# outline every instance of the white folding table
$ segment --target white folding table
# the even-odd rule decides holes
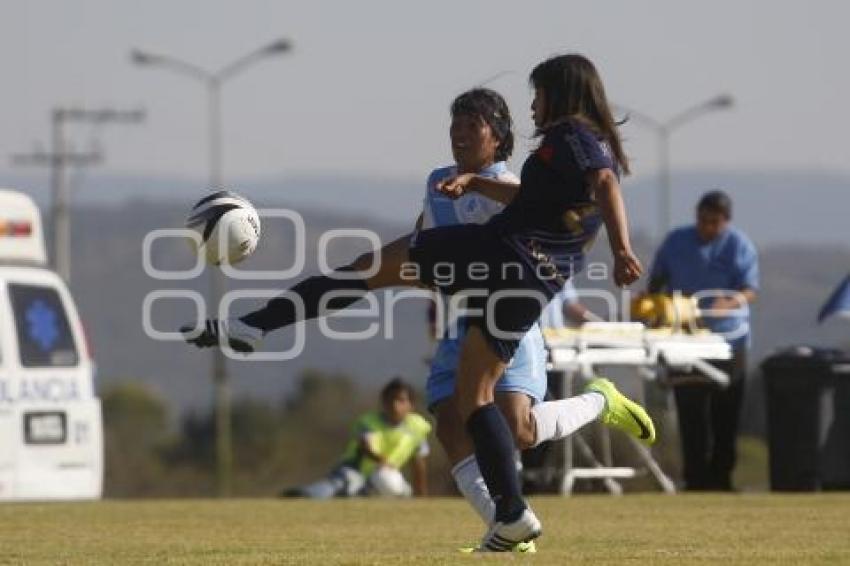
[[[722,387],[728,386],[729,375],[707,362],[731,359],[731,348],[721,336],[702,330],[691,333],[677,332],[670,329],[647,329],[642,323],[591,322],[574,329],[569,328],[544,330],[544,336],[549,353],[549,369],[562,375],[565,395],[570,395],[575,376],[587,380],[595,375],[595,366],[622,366],[635,368],[634,376],[641,381],[662,379],[670,371],[696,372]],[[565,495],[570,494],[577,479],[600,479],[611,494],[622,494],[622,488],[617,480],[634,477],[640,470],[632,467],[615,467],[611,465],[610,441],[606,427],[602,433],[603,453],[601,461],[578,432],[564,440],[564,467],[561,473],[560,492]],[[628,437],[646,469],[665,493],[676,493],[675,484],[663,471],[648,448],[635,439]],[[573,444],[590,463],[591,467],[573,467]]]

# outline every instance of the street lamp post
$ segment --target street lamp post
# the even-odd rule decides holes
[[[198,66],[173,57],[136,50],[131,51],[131,61],[137,65],[162,67],[200,81],[207,88],[208,118],[209,186],[212,191],[222,188],[221,86],[229,79],[264,58],[289,52],[292,48],[291,41],[280,39],[241,57],[215,71],[210,71]],[[214,348],[213,352],[212,369],[215,403],[216,455],[216,475],[217,491],[220,496],[230,495],[232,472],[232,445],[230,395],[227,372],[226,358],[220,349]],[[210,279],[211,303],[217,312],[223,293],[224,284],[222,272],[212,269]]]
[[[731,95],[721,94],[686,110],[663,122],[650,116],[626,107],[617,107],[626,113],[629,118],[653,130],[657,137],[659,177],[659,211],[658,218],[660,231],[659,240],[672,228],[672,187],[670,163],[670,142],[672,133],[680,127],[705,114],[714,111],[729,108],[735,103]]]

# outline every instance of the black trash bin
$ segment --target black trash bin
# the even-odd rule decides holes
[[[811,491],[821,489],[850,489],[850,420],[843,413],[850,404],[850,354],[839,350],[798,346],[780,351],[764,360],[762,366],[766,397],[771,490],[777,491]]]

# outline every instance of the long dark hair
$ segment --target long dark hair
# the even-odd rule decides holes
[[[514,137],[512,129],[512,121],[508,105],[502,96],[495,91],[485,88],[475,88],[461,94],[455,98],[450,107],[451,116],[466,115],[481,119],[488,124],[494,136],[500,141],[495,154],[495,161],[505,161],[511,156],[514,145]]]
[[[623,149],[619,132],[607,99],[602,81],[593,63],[581,54],[567,54],[553,57],[539,64],[532,70],[529,80],[533,88],[542,90],[546,107],[543,109],[544,123],[549,124],[565,119],[573,119],[583,123],[604,139],[610,147],[623,173],[629,174],[628,159]]]

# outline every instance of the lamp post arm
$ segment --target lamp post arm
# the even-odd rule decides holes
[[[627,121],[633,121],[653,131],[657,134],[661,134],[662,131],[666,129],[666,124],[662,123],[648,115],[640,112],[629,109],[623,109],[626,110],[625,117]]]
[[[292,49],[291,44],[288,40],[280,39],[280,40],[255,50],[239,58],[224,66],[214,74],[218,81],[222,82],[243,71],[250,66],[261,59],[275,55],[284,53]]]
[[[219,82],[223,82],[249,67],[254,63],[266,56],[263,50],[258,50],[244,56],[237,60],[225,66],[215,73],[215,77]]]
[[[132,54],[132,58],[135,63],[140,65],[155,66],[166,68],[178,73],[185,75],[204,82],[208,82],[215,78],[213,74],[201,67],[174,57],[165,55],[151,54],[135,50]]]
[[[731,107],[734,101],[730,95],[720,95],[691,107],[683,111],[666,121],[665,127],[670,131],[707,113]]]

